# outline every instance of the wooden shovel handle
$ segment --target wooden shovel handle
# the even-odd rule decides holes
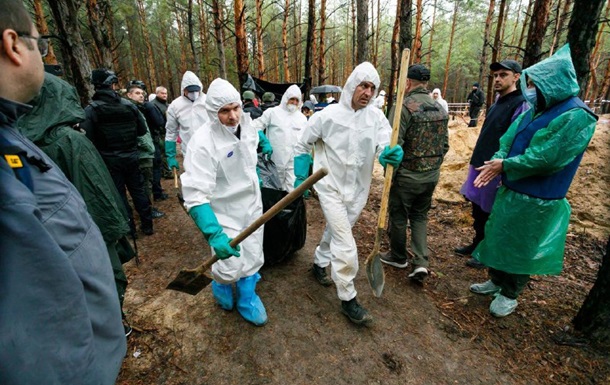
[[[301,196],[318,181],[328,174],[328,170],[325,168],[321,168],[309,177],[300,185],[294,190],[284,197],[234,238],[229,243],[231,247],[235,247],[240,243],[291,203]],[[214,263],[218,261],[218,257],[215,255],[203,262],[204,263],[195,269],[199,272],[202,273],[208,270]]]
[[[391,147],[397,144],[398,136],[400,128],[401,115],[403,104],[408,70],[408,66],[410,55],[410,49],[406,48],[402,52],[398,85],[396,105],[395,105],[390,146]],[[387,164],[386,166],[384,183],[381,202],[381,206],[378,221],[378,229],[384,230],[389,200],[389,194],[391,186],[394,166]]]
[[[178,176],[176,168],[172,168],[174,180],[174,185],[175,189],[177,189],[179,188],[178,181]]]

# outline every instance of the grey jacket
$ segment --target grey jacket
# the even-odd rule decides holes
[[[19,160],[10,167],[4,156],[0,158],[0,383],[4,385],[55,384],[114,385],[126,350],[126,344],[118,299],[109,257],[101,233],[89,215],[82,197],[55,164],[39,149],[14,128],[16,118],[26,111],[28,107],[0,98],[0,151],[18,156]],[[31,176],[31,183],[23,182],[23,175]]]

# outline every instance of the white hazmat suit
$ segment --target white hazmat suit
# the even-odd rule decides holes
[[[210,205],[225,233],[232,239],[236,236],[262,214],[262,200],[256,168],[257,161],[258,131],[253,127],[249,114],[242,113],[240,123],[240,134],[239,138],[219,121],[218,112],[223,106],[233,103],[241,104],[240,95],[230,83],[222,79],[216,79],[210,84],[205,104],[209,117],[208,123],[195,132],[189,143],[185,158],[185,173],[181,174],[182,189],[187,210],[203,204]],[[218,261],[212,267],[212,275],[214,280],[222,284],[229,284],[258,272],[264,261],[263,252],[263,228],[261,227],[241,243],[241,256]]]
[[[384,108],[385,104],[385,91],[380,91],[379,96],[375,99],[374,104],[377,108],[382,109]]]
[[[320,243],[315,252],[314,263],[322,268],[331,265],[331,276],[336,285],[339,299],[348,301],[356,297],[357,293],[353,282],[358,270],[357,248],[351,229],[356,222],[367,200],[373,171],[374,161],[390,141],[391,127],[381,110],[374,106],[375,94],[367,106],[358,110],[352,109],[352,97],[357,86],[364,81],[372,82],[378,90],[380,82],[379,75],[371,63],[365,62],[356,67],[345,84],[339,103],[330,105],[323,110],[312,115],[301,138],[295,147],[295,155],[308,154],[313,146],[315,150],[314,171],[324,167],[328,168],[329,174],[314,186],[317,193],[327,224]]]
[[[166,135],[165,140],[171,142],[176,142],[179,133],[182,142],[181,147],[183,155],[187,149],[188,143],[196,131],[202,126],[209,121],[208,114],[205,107],[206,96],[200,79],[191,71],[186,71],[183,76],[181,84],[181,89],[184,93],[186,87],[194,85],[200,87],[199,97],[193,101],[182,95],[175,99],[168,107],[167,112]]]
[[[273,149],[273,153],[271,158],[275,164],[278,172],[278,176],[284,190],[290,192],[294,190],[295,175],[294,174],[294,145],[300,138],[304,130],[307,123],[307,119],[300,111],[302,103],[301,98],[301,92],[298,86],[292,84],[283,95],[280,104],[277,106],[266,110],[261,117],[252,122],[256,129],[264,131]],[[289,111],[288,102],[290,98],[299,98],[299,103],[293,111]]]
[[[448,108],[448,104],[446,100],[442,97],[440,89],[436,88],[432,91],[432,98],[442,106],[447,113],[449,112]],[[435,98],[433,94],[438,93],[438,98]]]

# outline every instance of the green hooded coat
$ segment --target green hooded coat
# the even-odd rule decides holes
[[[35,107],[17,122],[19,130],[49,156],[63,172],[81,194],[87,206],[87,210],[100,230],[106,243],[111,259],[121,303],[127,281],[120,262],[130,259],[134,253],[125,237],[130,233],[129,220],[122,201],[102,158],[95,147],[86,136],[72,127],[85,120],[85,114],[80,105],[79,99],[73,87],[64,81],[45,72],[45,79],[40,93],[32,103]]]
[[[571,209],[566,198],[546,200],[519,193],[502,186],[496,196],[490,217],[485,228],[485,236],[472,255],[486,265],[495,269],[514,274],[559,274],[563,267],[563,256]],[[503,159],[503,172],[509,181],[539,175],[549,175],[559,171],[584,152],[594,133],[597,118],[583,108],[575,108],[563,113],[535,133],[523,155],[507,158],[516,135],[519,124],[526,114],[541,114],[556,104],[580,93],[568,44],[549,58],[524,70],[521,76],[521,91],[526,91],[526,79],[531,79],[543,96],[546,103],[544,111],[537,111],[534,106],[515,120],[500,141],[500,149],[491,159]]]

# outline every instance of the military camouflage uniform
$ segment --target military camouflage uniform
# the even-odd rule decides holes
[[[411,229],[411,248],[415,257],[412,262],[415,267],[428,267],[427,232],[427,220],[433,193],[439,178],[442,161],[449,148],[448,141],[448,115],[442,107],[429,96],[429,92],[423,87],[417,87],[406,94],[402,110],[398,145],[402,146],[404,153],[403,161],[395,173],[390,194],[390,231],[392,256],[399,260],[407,260],[406,248],[407,244],[406,229],[409,222]],[[393,120],[393,110],[389,119]]]

